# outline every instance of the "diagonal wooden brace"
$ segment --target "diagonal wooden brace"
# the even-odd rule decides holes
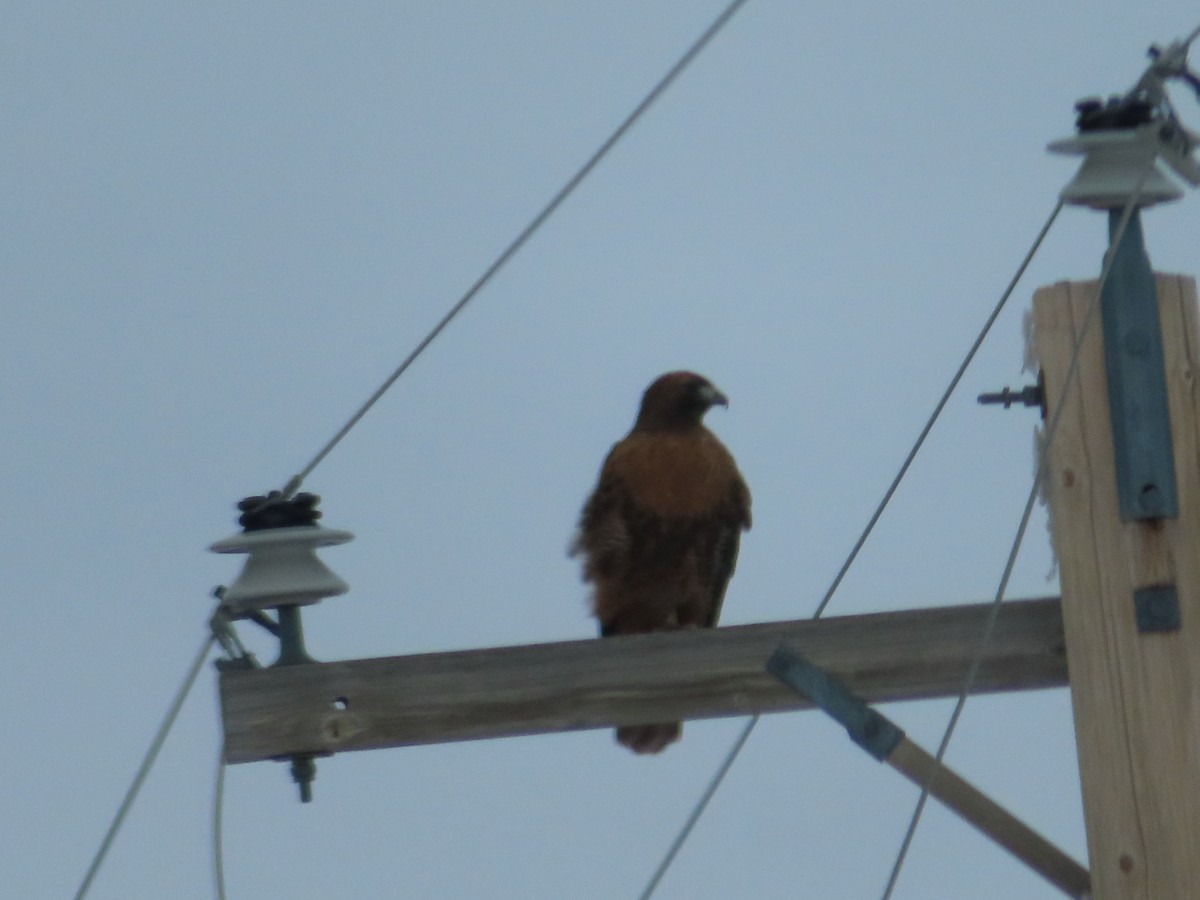
[[[846,728],[852,739],[874,756],[892,767],[920,787],[927,786],[930,794],[1072,898],[1087,898],[1091,889],[1089,872],[1056,846],[907,738],[902,730],[884,716],[854,696],[844,685],[794,651],[780,645],[768,660],[767,671],[818,706]]]

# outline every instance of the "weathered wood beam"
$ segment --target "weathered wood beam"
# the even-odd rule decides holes
[[[222,672],[220,689],[227,761],[242,763],[301,753],[325,753],[596,728],[669,720],[707,718],[807,708],[807,703],[764,671],[767,657],[783,641],[843,681],[868,703],[956,695],[981,637],[988,605],[969,605],[823,619],[744,625],[717,629]],[[1067,681],[1059,600],[1051,598],[1004,603],[973,689],[975,693],[1064,686]]]

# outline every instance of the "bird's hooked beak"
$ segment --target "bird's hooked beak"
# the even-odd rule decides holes
[[[699,394],[703,401],[710,407],[716,405],[728,408],[729,404],[728,399],[723,393],[710,384],[706,384],[701,387]]]

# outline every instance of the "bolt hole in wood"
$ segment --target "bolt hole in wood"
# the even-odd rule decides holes
[[[341,717],[337,716],[329,716],[323,724],[323,729],[328,738],[332,740],[341,740],[342,736],[342,730],[340,726]],[[347,697],[343,696],[338,696],[333,699],[330,705],[334,712],[343,712],[349,709],[349,701]]]

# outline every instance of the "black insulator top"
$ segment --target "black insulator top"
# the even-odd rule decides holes
[[[271,491],[268,495],[246,497],[236,505],[242,513],[237,522],[248,532],[276,528],[299,526],[314,526],[322,514],[316,507],[320,500],[319,496],[309,493],[300,493],[289,499],[285,499],[279,491]]]
[[[1075,106],[1077,112],[1076,127],[1081,132],[1129,129],[1135,128],[1153,121],[1155,116],[1155,104],[1142,91],[1135,91],[1130,94],[1110,97],[1107,101],[1094,97],[1078,101]]]

